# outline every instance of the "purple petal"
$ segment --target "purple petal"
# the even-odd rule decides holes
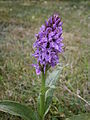
[[[39,68],[38,70],[36,67],[36,74],[39,75],[40,75],[41,72]]]

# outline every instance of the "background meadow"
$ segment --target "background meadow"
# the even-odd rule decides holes
[[[63,23],[63,32],[64,42],[65,46],[63,55],[60,55],[60,64],[66,65],[61,74],[60,73],[60,78],[58,82],[57,87],[53,101],[52,105],[48,114],[46,120],[64,120],[74,115],[82,114],[86,114],[86,120],[90,119],[90,85],[89,76],[90,78],[89,71],[90,48],[89,30],[90,22],[89,24],[90,17],[90,13],[89,9],[90,5],[90,0],[15,0],[0,0],[0,100],[5,99],[17,101],[23,103],[25,103],[35,109],[36,109],[36,105],[38,94],[39,96],[40,81],[41,79],[39,75],[38,78],[36,74],[34,68],[32,68],[31,64],[36,62],[32,55],[34,53],[33,44],[35,40],[35,35],[39,30],[40,26],[44,23],[45,19],[47,19],[54,13],[59,13],[62,19]],[[21,118],[13,116],[0,112],[0,120],[22,120]],[[76,119],[79,120],[81,119]]]

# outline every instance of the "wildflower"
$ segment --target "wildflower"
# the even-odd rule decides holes
[[[63,49],[63,45],[62,40],[63,40],[62,35],[62,23],[60,18],[58,14],[55,14],[49,18],[48,21],[45,21],[45,25],[42,25],[38,34],[36,34],[36,40],[33,46],[35,49],[36,47],[36,50],[34,54],[33,54],[36,59],[37,57],[37,63],[36,65],[32,65],[36,68],[36,72],[38,76],[42,70],[43,72],[44,70],[44,74],[45,72],[48,68],[49,67],[54,67],[59,61],[58,53],[62,53]]]

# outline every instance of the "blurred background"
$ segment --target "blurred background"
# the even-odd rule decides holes
[[[89,78],[90,76],[88,72],[89,70],[90,51],[89,47],[90,47],[89,31],[90,23],[89,24],[90,16],[90,1],[88,0],[0,0],[0,100],[5,99],[17,101],[23,103],[25,103],[30,106],[34,109],[36,109],[37,98],[39,94],[40,82],[40,76],[36,76],[35,69],[31,67],[31,64],[35,62],[35,59],[31,56],[34,52],[33,48],[33,44],[35,40],[35,33],[39,32],[40,27],[52,14],[57,13],[59,14],[63,22],[63,32],[64,42],[65,46],[63,55],[60,55],[60,61],[63,65],[67,65],[63,70],[60,76],[54,98],[49,112],[47,116],[46,120],[64,120],[74,115],[83,114],[88,113],[89,116],[86,115],[86,120],[90,120],[90,83]],[[11,115],[0,112],[0,120],[22,120],[21,118],[12,116]],[[79,120],[81,119],[76,119]]]

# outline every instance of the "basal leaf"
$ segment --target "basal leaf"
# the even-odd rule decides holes
[[[39,120],[36,116],[35,112],[30,108],[22,104],[12,101],[0,101],[0,111],[2,111],[8,113],[12,115],[18,116],[26,120]]]

